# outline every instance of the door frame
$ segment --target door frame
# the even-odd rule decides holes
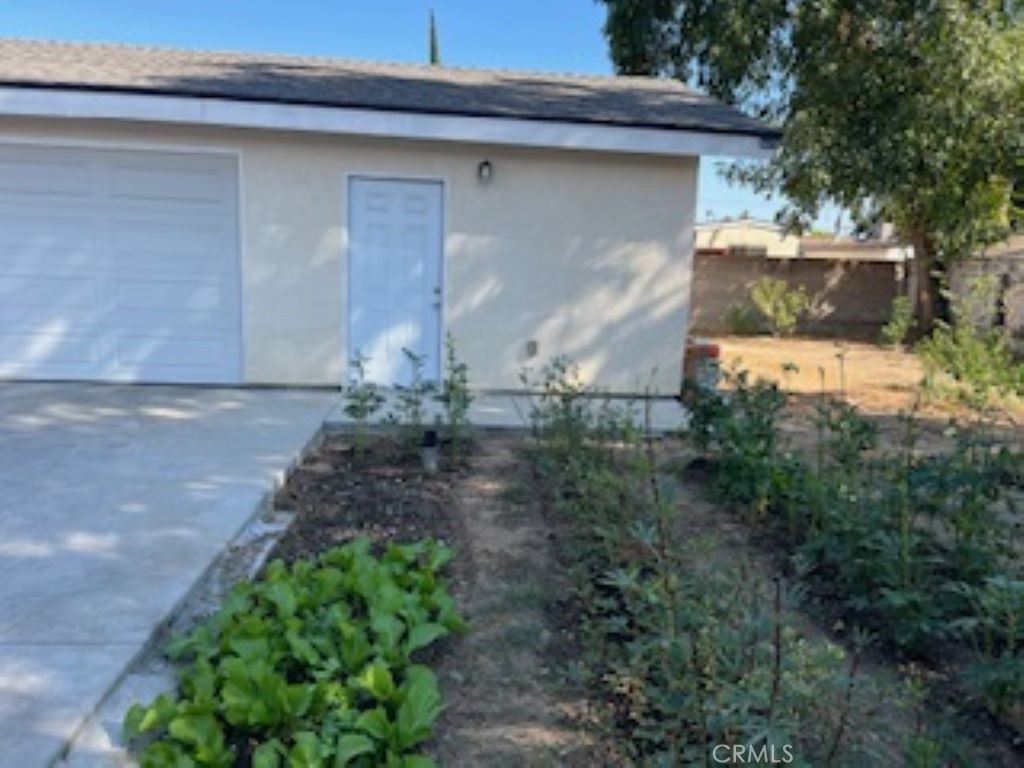
[[[443,380],[445,374],[443,353],[447,324],[447,259],[446,246],[449,223],[448,216],[450,183],[445,176],[354,171],[345,173],[343,208],[345,215],[343,256],[346,263],[340,274],[345,282],[343,294],[345,298],[345,308],[342,319],[345,325],[344,335],[343,386],[351,382],[351,361],[353,349],[352,336],[352,256],[353,184],[358,181],[391,181],[401,183],[425,183],[439,186],[441,211],[439,233],[438,285],[440,290],[440,306],[438,310],[438,334],[436,354],[438,375],[437,382]]]
[[[247,319],[246,260],[248,245],[246,157],[242,145],[235,143],[192,143],[103,136],[84,138],[61,132],[39,136],[18,132],[0,133],[0,145],[109,151],[148,152],[163,154],[206,155],[226,157],[234,160],[235,170],[235,213],[232,229],[235,235],[235,252],[233,262],[234,291],[236,300],[237,338],[238,357],[233,380],[221,383],[193,383],[185,386],[243,386],[247,384],[248,355],[250,344]],[[83,380],[96,383],[122,383],[116,380],[103,378]],[[128,383],[144,385],[150,383],[128,380]],[[75,379],[62,379],[62,381],[79,381]]]

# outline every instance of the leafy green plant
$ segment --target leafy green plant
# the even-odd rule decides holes
[[[802,285],[791,290],[785,280],[764,275],[754,283],[750,290],[751,301],[769,323],[771,327],[773,335],[791,336],[796,328],[799,318],[810,308],[810,298]]]
[[[773,484],[773,469],[780,460],[777,420],[785,402],[785,396],[775,383],[762,380],[751,382],[747,372],[735,368],[723,372],[723,383],[727,391],[695,393],[690,405],[691,416],[689,431],[699,450],[713,456],[722,465],[715,486],[725,499],[739,503],[755,517],[765,514],[772,502]]]
[[[360,352],[350,362],[351,381],[344,391],[345,403],[344,412],[355,424],[354,444],[358,453],[365,451],[367,440],[366,428],[369,421],[380,409],[384,401],[384,397],[376,383],[366,380],[366,364],[369,359]]]
[[[411,373],[409,383],[397,387],[397,399],[392,418],[399,426],[403,444],[410,448],[417,448],[422,440],[426,413],[425,404],[435,388],[435,383],[424,378],[425,357],[405,347],[402,352],[409,364]]]
[[[910,297],[903,295],[899,295],[893,298],[890,309],[889,318],[881,330],[881,337],[884,343],[893,348],[902,348],[906,342],[915,325],[914,308]]]
[[[533,454],[538,473],[549,493],[554,512],[573,532],[563,540],[564,560],[572,565],[576,598],[581,607],[582,653],[575,671],[609,707],[608,722],[629,765],[713,765],[710,751],[715,744],[790,745],[806,764],[842,764],[871,759],[872,747],[864,733],[849,724],[873,721],[868,702],[879,695],[859,675],[857,662],[836,645],[804,638],[787,621],[785,609],[799,599],[799,590],[760,580],[740,566],[708,561],[701,544],[680,534],[680,509],[659,477],[652,437],[638,430],[633,404],[594,406],[593,392],[581,385],[570,362],[562,359],[546,367],[532,417],[537,443]],[[743,449],[760,460],[771,451],[762,438],[773,417],[759,412],[760,404],[772,411],[780,394],[767,386],[743,403],[743,416],[723,430],[736,440],[741,432],[758,433]],[[727,403],[694,418],[711,420]],[[712,428],[705,439],[716,442],[720,433]]]
[[[445,375],[437,398],[444,408],[447,433],[453,455],[457,459],[462,456],[468,436],[470,424],[468,416],[473,399],[469,386],[469,377],[468,366],[458,358],[455,341],[451,333],[445,336]]]
[[[136,747],[143,768],[252,765],[261,768],[280,766],[322,766],[427,768],[435,763],[416,750],[429,736],[442,707],[434,672],[415,660],[421,650],[463,625],[440,573],[453,554],[433,540],[389,547],[379,558],[372,555],[370,541],[361,538],[309,561],[300,561],[289,567],[279,561],[271,563],[260,581],[235,587],[219,611],[187,637],[175,639],[168,653],[180,662],[177,693],[161,695],[148,705],[134,704],[125,715],[125,738]]]
[[[973,617],[965,622],[972,636],[976,638],[977,659],[969,671],[969,680],[982,692],[988,708],[999,717],[1006,717],[1015,711],[1018,717],[1024,716],[1024,578],[988,577],[980,587],[964,588],[967,597],[976,610]]]
[[[933,391],[941,391],[941,376],[948,376],[962,388],[958,391],[970,404],[980,407],[988,401],[993,393],[1004,395],[1013,394],[1024,397],[1024,365],[1015,361],[1007,334],[999,329],[979,330],[966,323],[947,324],[939,322],[931,335],[918,344],[917,349],[926,370],[926,386]]]
[[[963,678],[968,685],[976,685],[994,712],[1001,713],[1020,700],[1022,675],[1021,590],[1022,551],[1012,522],[1019,517],[1024,458],[1018,446],[1002,444],[981,427],[947,429],[952,448],[924,452],[919,444],[920,428],[913,413],[902,415],[902,439],[882,445],[874,426],[847,403],[823,397],[817,409],[817,441],[812,450],[797,451],[787,444],[778,422],[780,404],[771,384],[751,381],[741,373],[731,372],[729,393],[695,393],[690,433],[694,445],[713,465],[713,488],[749,521],[774,527],[790,547],[796,574],[832,598],[848,623],[869,627],[887,644],[906,654],[927,658],[952,641],[967,641],[978,647],[979,661]],[[931,742],[924,738],[917,745],[927,751]]]
[[[530,417],[534,437],[545,439],[548,453],[555,457],[568,459],[576,455],[586,439],[588,429],[593,421],[592,402],[588,396],[592,394],[582,380],[577,366],[568,357],[560,356],[553,359],[543,367],[537,381],[531,381],[525,372],[520,376],[525,388],[536,393],[531,406]]]
[[[730,305],[726,311],[724,318],[725,327],[730,334],[740,336],[752,336],[762,333],[764,325],[762,317],[757,308],[748,302],[738,302]]]
[[[917,350],[925,366],[927,386],[934,391],[940,390],[941,376],[950,377],[959,387],[958,393],[972,405],[980,408],[989,400],[992,394],[1024,396],[1024,363],[1016,362],[1011,346],[1010,334],[1004,329],[990,326],[989,322],[997,299],[993,292],[999,287],[988,275],[969,282],[964,292],[950,295],[953,314],[953,323],[937,322],[933,333],[918,345]]]

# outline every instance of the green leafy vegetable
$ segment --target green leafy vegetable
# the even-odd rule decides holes
[[[324,766],[431,766],[432,760],[410,751],[429,737],[442,706],[434,673],[414,661],[414,654],[463,626],[439,571],[452,557],[449,549],[432,540],[391,546],[378,558],[373,555],[369,540],[359,539],[312,560],[288,565],[271,562],[262,581],[237,586],[219,612],[187,637],[174,639],[170,651],[182,664],[177,695],[160,695],[147,706],[133,704],[124,718],[125,739],[135,745],[143,768],[231,767],[247,755],[255,768],[310,768]]]

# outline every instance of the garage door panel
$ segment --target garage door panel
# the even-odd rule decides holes
[[[69,332],[64,328],[48,331],[18,332],[0,331],[0,375],[11,378],[50,376],[59,378],[78,374],[82,370],[97,370],[101,357],[101,340],[86,334]]]
[[[96,226],[94,220],[83,217],[59,216],[44,217],[19,213],[0,214],[0,272],[18,271],[24,273],[52,272],[70,269],[79,270],[84,266],[95,263],[98,256]]]
[[[223,324],[209,313],[195,312],[147,312],[136,310],[121,310],[116,313],[118,327],[127,329],[140,335],[151,334],[161,338],[167,335],[166,328],[174,327],[173,336],[188,337],[195,334],[208,335],[224,335]]]
[[[94,186],[95,176],[87,160],[59,153],[57,157],[40,150],[13,150],[0,148],[0,194],[29,195],[88,198]]]
[[[220,169],[203,166],[182,167],[163,164],[141,163],[137,165],[118,164],[112,167],[109,190],[112,197],[125,201],[137,200],[151,202],[189,203],[197,206],[221,208],[225,205],[230,188],[230,177]]]
[[[182,231],[180,220],[160,221],[119,220],[113,222],[111,238],[111,256],[114,269],[120,274],[132,274],[140,270],[145,274],[186,275],[205,275],[211,273],[211,266],[220,265],[222,270],[228,273],[234,272],[233,265],[224,258],[225,252],[234,252],[236,235],[232,229],[220,222],[194,221],[187,232]]]
[[[0,145],[0,162],[30,168],[0,191],[0,376],[29,378],[108,379],[126,381],[236,383],[240,377],[241,361],[236,164],[234,159],[211,155],[11,146]],[[54,190],[81,190],[84,182],[87,188],[79,199],[56,201]]]
[[[30,309],[37,309],[45,312],[50,316],[61,317],[69,311],[84,310],[88,313],[95,313],[101,304],[102,287],[96,279],[85,277],[42,276],[37,275],[0,275],[0,307],[16,311],[21,314]]]
[[[169,282],[165,281],[118,280],[115,298],[116,310],[142,310],[202,313],[221,313],[226,309],[220,284],[215,282],[187,281]]]
[[[203,369],[214,366],[229,351],[230,341],[224,337],[191,338],[178,336],[172,337],[149,336],[140,334],[118,336],[115,341],[115,360],[117,365],[124,367],[143,367],[147,368],[188,367],[196,369]]]

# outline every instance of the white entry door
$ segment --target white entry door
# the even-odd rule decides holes
[[[423,358],[425,379],[437,380],[440,374],[443,223],[443,188],[441,182],[361,178],[352,178],[349,187],[349,356],[364,356],[367,379],[385,386],[408,384],[413,370],[405,349]]]
[[[237,383],[241,375],[241,339],[238,231],[238,169],[234,157],[194,153],[0,144],[0,378],[209,383]]]

